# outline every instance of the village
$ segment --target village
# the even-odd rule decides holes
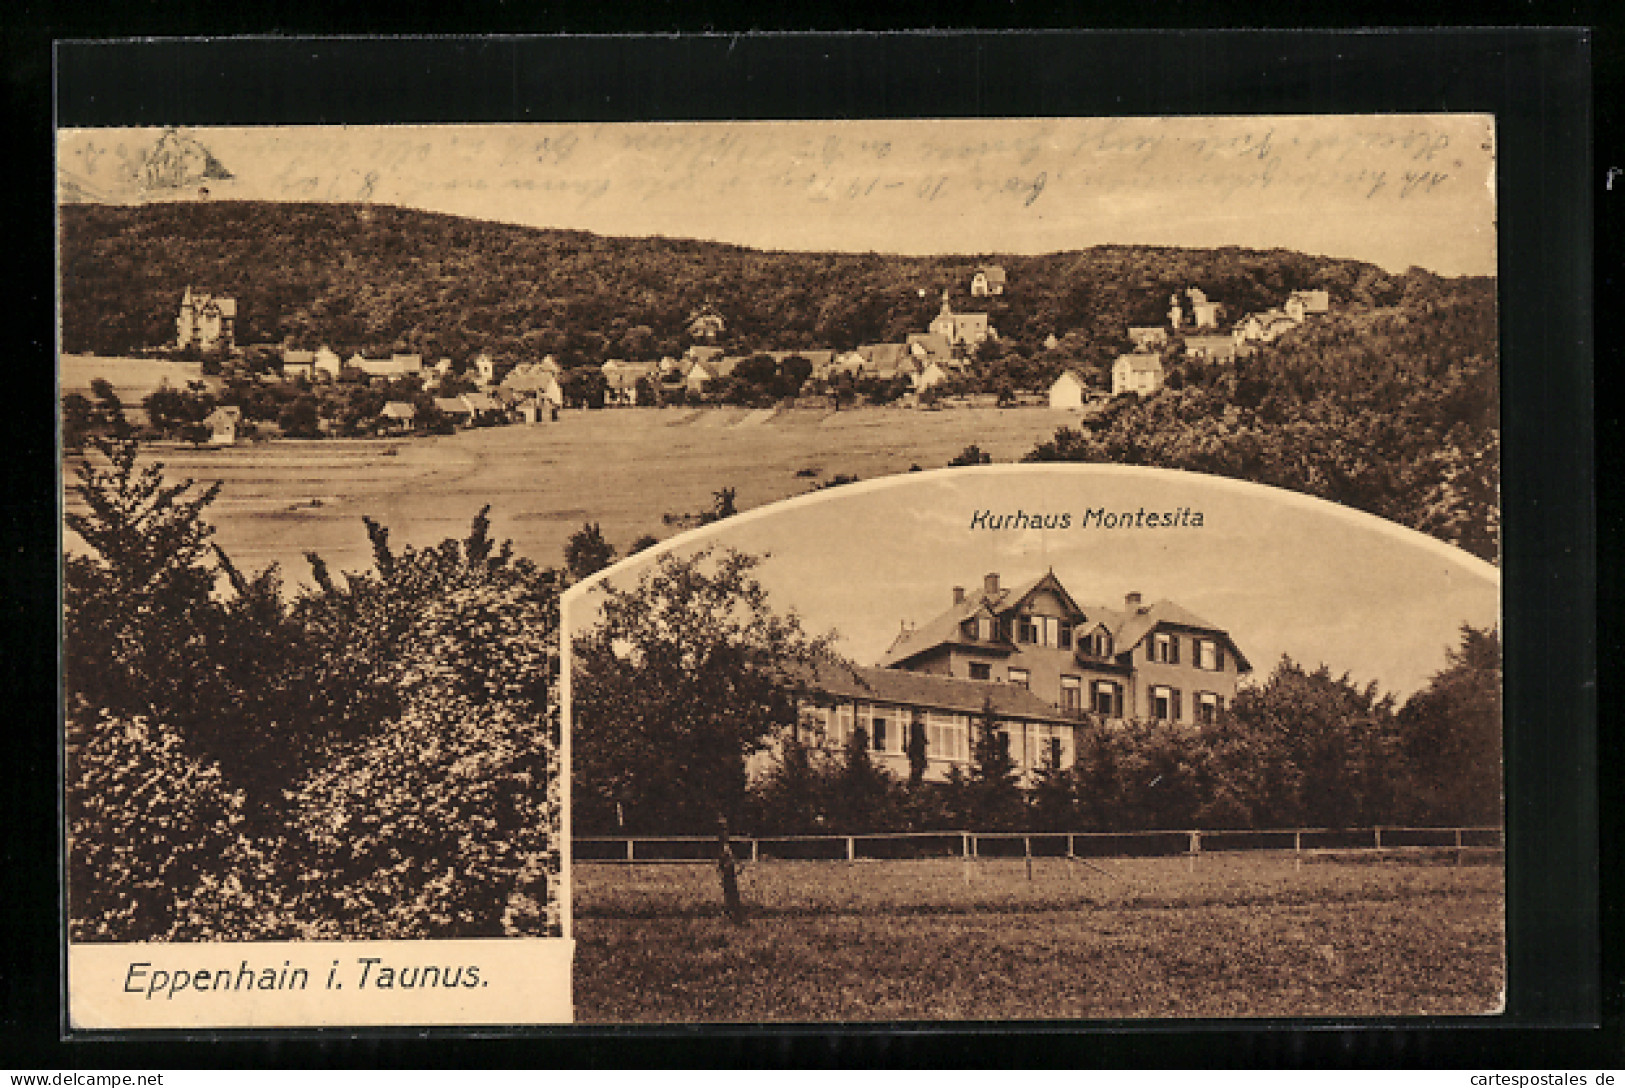
[[[861,344],[846,351],[827,348],[730,353],[718,344],[728,328],[725,316],[709,302],[691,315],[686,328],[690,343],[684,354],[647,362],[610,358],[598,366],[565,368],[551,354],[534,361],[495,358],[485,351],[460,364],[445,356],[431,362],[420,353],[342,356],[326,344],[314,349],[237,342],[238,299],[186,287],[177,310],[175,342],[160,349],[170,358],[200,360],[190,368],[177,361],[175,381],[159,367],[156,385],[125,408],[145,436],[227,447],[249,439],[443,434],[475,426],[557,424],[564,409],[734,405],[759,408],[888,405],[929,409],[987,401],[1003,407],[1039,406],[1087,413],[1124,394],[1150,398],[1167,385],[1170,373],[1183,363],[1228,364],[1331,310],[1327,290],[1293,290],[1280,306],[1227,322],[1225,306],[1194,285],[1170,295],[1165,324],[1126,327],[1124,347],[1107,372],[1063,360],[1048,388],[1013,389],[1005,382],[991,388],[977,367],[979,352],[1000,337],[988,312],[954,308],[948,289],[928,326],[898,342]],[[64,356],[62,388],[67,402],[89,390],[95,378],[119,387],[119,361],[94,360]],[[971,276],[967,293],[975,300],[998,300],[1010,286],[1001,265],[983,265]],[[1062,353],[1064,342],[1051,332],[1042,345],[1046,354]],[[70,418],[87,410],[79,403],[64,404]]]

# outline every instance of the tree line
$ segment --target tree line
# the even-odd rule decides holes
[[[632,587],[604,589],[601,619],[574,644],[573,822],[581,834],[710,834],[721,821],[738,833],[797,834],[948,830],[1113,831],[1195,827],[1219,829],[1491,824],[1500,822],[1500,646],[1497,632],[1465,627],[1443,670],[1404,703],[1322,665],[1311,669],[1284,658],[1264,682],[1244,689],[1212,724],[1083,719],[1071,761],[1063,765],[1050,752],[1031,781],[1021,782],[1008,742],[990,708],[972,722],[971,759],[939,781],[928,780],[924,729],[907,733],[908,775],[895,774],[877,762],[861,727],[838,749],[795,738],[799,707],[816,695],[808,676],[844,665],[790,615],[778,615],[754,573],[757,557],[703,552],[688,558],[667,554]]]

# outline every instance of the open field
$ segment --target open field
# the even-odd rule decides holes
[[[844,473],[864,479],[921,468],[939,468],[973,442],[999,460],[1014,460],[1078,415],[1044,408],[1006,409],[967,407],[935,411],[895,408],[849,410],[637,409],[565,412],[557,424],[467,430],[451,436],[380,440],[275,441],[224,449],[163,448],[152,452],[173,476],[225,483],[210,513],[220,542],[244,570],[279,562],[289,578],[305,579],[304,551],[316,550],[336,569],[353,569],[371,560],[362,515],[381,520],[397,543],[429,544],[465,531],[482,505],[491,504],[494,534],[514,540],[517,552],[544,564],[558,564],[566,538],[586,521],[596,521],[620,552],[644,532],[663,538],[678,532],[661,515],[706,511],[720,488],[735,487],[740,510],[807,492],[818,482]]]
[[[1377,859],[1307,862],[1299,869],[1288,855],[1205,856],[1192,867],[1183,859],[1111,859],[1088,866],[1062,859],[1036,860],[1030,883],[1022,861],[960,861],[761,863],[744,869],[741,888],[754,916],[747,928],[735,931],[719,914],[716,873],[705,865],[629,866],[579,864],[574,867],[577,1019],[584,1021],[724,1021],[1455,1015],[1491,1013],[1499,1008],[1503,974],[1504,890],[1500,865],[1411,864]]]

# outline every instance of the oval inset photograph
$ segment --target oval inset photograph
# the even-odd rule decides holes
[[[849,484],[726,518],[635,555],[575,587],[563,598],[578,1021],[809,1021],[1462,1015],[1498,1012],[1505,984],[1499,571],[1469,553],[1366,513],[1253,483],[1115,464],[951,468]]]

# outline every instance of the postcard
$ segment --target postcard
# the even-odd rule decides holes
[[[60,129],[57,135],[64,607],[64,832],[69,1022],[74,1029],[1126,1019],[1494,1014],[1506,985],[1500,642],[1500,437],[1495,118],[1455,114]]]

